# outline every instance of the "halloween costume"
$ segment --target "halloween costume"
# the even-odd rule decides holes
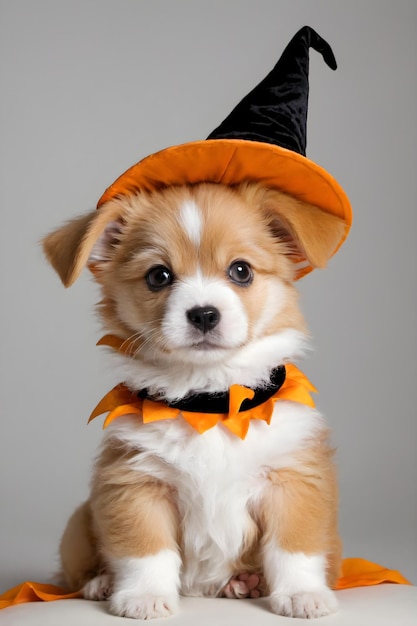
[[[324,60],[331,69],[336,69],[336,62],[330,46],[312,28],[305,26],[295,35],[270,73],[236,106],[228,117],[204,140],[171,147],[147,157],[129,169],[106,190],[98,202],[98,208],[113,198],[169,186],[204,182],[221,183],[231,186],[247,181],[261,183],[265,186],[277,189],[317,207],[324,212],[337,216],[345,225],[344,232],[333,252],[337,251],[347,237],[352,219],[350,203],[344,191],[331,175],[305,156],[308,95],[309,47],[321,53]],[[221,423],[242,440],[246,435],[251,419],[270,420],[275,402],[284,399],[315,406],[310,394],[315,389],[303,374],[293,365],[286,365],[282,381],[271,381],[271,386],[276,388],[266,400],[246,410],[241,410],[244,402],[251,401],[258,392],[237,385],[229,391],[227,412],[210,413],[186,410],[183,406],[161,405],[144,395],[135,396],[125,385],[120,385],[107,394],[92,413],[90,420],[105,412],[109,412],[105,426],[121,415],[132,414],[140,415],[144,422],[175,418],[181,413],[188,423],[200,433]],[[386,582],[410,584],[400,573],[361,559],[345,559],[336,589],[378,584]],[[53,585],[26,582],[0,596],[0,608],[24,602],[82,597],[80,592],[70,593]],[[306,259],[297,259],[297,279],[313,269]],[[123,341],[108,335],[98,343],[121,350]]]

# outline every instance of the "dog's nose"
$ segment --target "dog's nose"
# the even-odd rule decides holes
[[[219,311],[216,307],[209,306],[205,307],[195,307],[187,311],[187,317],[191,324],[196,328],[200,330],[204,333],[206,333],[216,327],[220,320],[221,315]]]

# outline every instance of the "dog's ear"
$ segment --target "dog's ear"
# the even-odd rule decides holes
[[[88,262],[95,263],[107,261],[110,257],[110,251],[121,229],[120,205],[116,203],[110,203],[84,216],[71,220],[62,227],[46,236],[42,242],[43,248],[47,258],[59,275],[65,287],[69,287],[78,277],[82,270]]]
[[[300,269],[306,262],[314,268],[324,268],[336,249],[343,236],[345,225],[343,220],[313,205],[304,202],[279,191],[255,186],[251,191],[248,187],[245,195],[249,191],[249,201],[253,201],[262,208],[271,229],[276,236],[287,244],[288,255],[298,264]]]

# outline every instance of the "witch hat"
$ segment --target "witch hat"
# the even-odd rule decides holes
[[[309,47],[321,53],[328,66],[335,71],[337,67],[336,60],[328,43],[319,36],[311,27],[304,26],[293,38],[287,46],[278,62],[269,74],[238,104],[224,121],[209,135],[207,139],[241,139],[271,143],[305,155],[309,83]]]
[[[314,205],[324,212],[337,217],[344,223],[345,228],[330,257],[337,251],[347,237],[352,221],[351,207],[345,192],[330,174],[305,156],[309,83],[308,79],[310,47],[321,53],[325,61],[332,69],[336,69],[336,62],[331,47],[311,27],[305,26],[294,36],[271,72],[237,105],[226,119],[204,140],[172,146],[148,156],[130,168],[107,189],[99,200],[97,207],[117,197],[136,194],[140,191],[152,191],[174,185],[195,184],[207,182],[236,186],[244,182],[260,183],[266,187],[279,190],[307,203]],[[307,260],[296,274],[298,279],[313,269]]]

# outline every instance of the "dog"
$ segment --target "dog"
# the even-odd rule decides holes
[[[104,331],[120,342],[109,356],[126,392],[145,406],[159,407],[158,419],[145,419],[140,409],[119,416],[106,427],[102,447],[95,464],[89,499],[78,508],[68,522],[60,546],[62,573],[69,590],[81,589],[85,599],[108,599],[111,614],[139,619],[160,618],[177,612],[180,596],[268,597],[271,611],[280,615],[307,618],[324,616],[338,610],[333,588],[341,570],[341,543],[338,532],[338,495],[334,453],[324,419],[311,403],[277,398],[268,419],[248,419],[239,436],[228,427],[225,415],[205,429],[186,420],[180,404],[201,397],[217,401],[237,387],[257,394],[269,391],[272,373],[293,365],[309,344],[309,334],[299,306],[294,282],[298,259],[305,256],[312,267],[323,267],[343,232],[343,221],[285,193],[252,183],[233,186],[204,183],[173,186],[113,198],[91,213],[71,221],[43,239],[45,254],[67,287],[74,282],[85,266],[90,266],[103,296],[97,307]]]

